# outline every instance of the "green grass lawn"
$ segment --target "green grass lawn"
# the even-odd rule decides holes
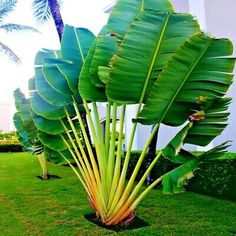
[[[25,153],[11,153],[13,154],[0,153],[0,236],[43,235],[47,236],[96,235],[140,235],[147,236],[156,235],[160,236],[179,235],[187,236],[192,235],[201,236],[236,235],[236,202],[221,200],[188,192],[183,194],[171,195],[164,195],[158,190],[153,190],[137,209],[137,215],[148,223],[148,226],[136,229],[126,230],[118,233],[97,226],[85,219],[84,215],[92,212],[87,202],[86,194],[81,185],[70,169],[71,168],[49,164],[49,168],[50,174],[58,175],[62,178],[47,181],[43,181],[36,177],[41,174],[41,171],[37,159],[29,154]],[[230,232],[235,230],[235,233]]]

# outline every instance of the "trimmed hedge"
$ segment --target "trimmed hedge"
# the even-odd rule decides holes
[[[195,171],[195,176],[189,182],[187,186],[187,190],[199,193],[216,197],[228,199],[236,201],[236,158],[231,160],[217,160],[205,162],[205,163],[200,165],[198,170]]]
[[[153,169],[152,171],[151,178],[154,180],[161,176],[162,175],[178,166],[178,165],[172,162],[165,158],[161,158],[156,164]],[[131,154],[129,165],[127,173],[127,178],[129,179],[138,160],[141,152],[139,151],[133,151]],[[148,158],[145,157],[141,167],[137,175],[136,180],[136,181],[140,180],[146,170],[146,169],[148,165]]]
[[[228,199],[236,201],[236,159],[231,158],[236,156],[236,154],[230,154],[225,154],[231,159],[217,160],[212,160],[200,165],[198,170],[196,170],[194,174],[195,176],[191,179],[186,187],[187,190],[195,192],[216,197]],[[177,164],[173,163],[167,159],[161,158],[153,168],[151,176],[153,180],[157,179],[160,176],[178,166]],[[138,160],[141,151],[132,151],[131,155],[129,167],[127,173],[127,178],[129,179]],[[135,180],[139,180],[142,176],[146,169],[147,163],[147,158],[145,158],[138,174]]]
[[[22,152],[23,150],[23,146],[19,144],[0,144],[0,152]]]

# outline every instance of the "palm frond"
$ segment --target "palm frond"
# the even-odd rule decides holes
[[[107,96],[111,101],[119,103],[134,104],[140,101],[140,99],[145,103],[146,98],[150,92],[150,91],[160,72],[166,63],[174,53],[179,46],[191,35],[199,30],[198,25],[191,15],[185,14],[159,13],[148,11],[144,11],[139,15],[131,25],[117,51],[117,54],[112,58],[111,65],[110,79],[108,81],[106,88]],[[147,33],[150,37],[144,37]]]
[[[6,45],[1,42],[0,43],[0,51],[6,54],[10,60],[18,64],[22,63],[21,62],[20,58]]]
[[[33,0],[32,2],[33,14],[37,21],[42,22],[42,23],[49,20],[51,17],[52,16],[51,13],[49,5],[48,0]],[[62,5],[62,1],[60,0],[58,2],[60,6]]]
[[[35,32],[39,32],[38,30],[32,27],[28,26],[22,25],[12,23],[8,23],[6,24],[0,25],[0,29],[5,30],[7,32],[22,31],[28,31]]]
[[[17,2],[17,0],[6,0],[4,1],[0,1],[0,21],[1,21],[11,12],[12,12]]]
[[[183,124],[196,107],[196,100],[200,97],[204,97],[208,99],[214,99],[223,97],[227,91],[232,81],[232,73],[235,62],[234,58],[227,57],[232,54],[232,43],[226,39],[214,39],[202,34],[196,34],[183,44],[176,52],[176,53],[167,64],[152,89],[145,105],[139,116],[138,121],[144,124],[161,123],[161,122],[172,126],[177,126]]]

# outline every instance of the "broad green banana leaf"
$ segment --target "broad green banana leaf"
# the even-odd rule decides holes
[[[46,147],[45,148],[45,154],[47,158],[47,160],[58,165],[63,165],[67,164],[67,160],[66,162],[65,159],[61,156],[64,155],[71,163],[75,162],[71,159],[70,160],[71,155],[67,155],[67,153],[65,151],[61,152],[62,153],[53,150]]]
[[[197,168],[199,163],[198,164],[198,159],[194,158],[195,159],[192,159],[187,162],[164,175],[163,182],[163,193],[167,194],[183,192],[184,190],[184,184],[186,184],[187,180],[192,178],[194,176],[193,173]]]
[[[98,87],[105,88],[105,84],[101,81],[98,74],[98,70],[99,66],[108,66],[109,62],[112,57],[116,52],[117,48],[117,40],[115,37],[108,34],[104,35],[102,34],[97,37],[95,52],[90,67],[90,72],[91,82],[94,86]]]
[[[14,97],[16,106],[18,113],[17,112],[14,118],[14,122],[20,136],[24,139],[27,133],[27,139],[25,139],[25,142],[29,142],[29,146],[31,143],[31,146],[36,138],[37,140],[37,130],[30,114],[30,106],[29,99],[26,99],[24,94],[19,90],[21,89],[16,89],[14,92]]]
[[[73,27],[66,26],[61,47],[61,57],[51,57],[52,53],[49,50],[45,51],[48,52],[49,56],[43,52],[38,54],[35,61],[41,63],[36,68],[35,74],[40,76],[30,80],[29,86],[31,93],[31,99],[30,97],[32,111],[31,114],[34,120],[36,126],[39,131],[38,136],[39,140],[48,148],[58,152],[61,156],[61,152],[67,151],[66,158],[70,160],[72,159],[70,152],[76,147],[71,145],[70,138],[75,143],[76,138],[74,131],[75,129],[78,137],[81,137],[80,128],[76,115],[74,105],[82,112],[84,112],[81,98],[75,90],[73,86],[78,85],[78,76],[80,73],[80,69],[83,64],[89,48],[94,39],[93,33],[85,29],[76,29]],[[68,48],[66,46],[70,38],[70,44]],[[73,123],[73,129],[69,124],[69,119],[72,125]],[[60,93],[60,99],[55,95]],[[61,81],[54,81],[58,79]],[[42,97],[42,91],[44,92]]]
[[[33,78],[32,77],[29,81],[30,101],[30,105],[33,112],[38,115],[50,120],[57,120],[66,117],[66,115],[65,108],[71,116],[75,116],[75,112],[71,104],[70,104],[66,106],[56,106],[49,103],[44,99],[40,96],[36,89],[35,84],[35,79]]]
[[[41,142],[47,147],[55,151],[60,152],[68,149],[68,147],[65,143],[60,135],[50,135],[45,133],[39,132],[38,137]]]
[[[204,113],[204,118],[199,119],[194,121],[194,125],[189,130],[184,142],[186,143],[204,146],[208,145],[213,139],[221,134],[227,125],[228,117],[230,113],[227,111],[230,103],[231,102],[231,98],[223,97],[225,98],[214,99],[207,104],[207,106],[202,108],[202,110]],[[194,119],[194,115],[193,113],[193,117]]]
[[[107,101],[107,98],[105,93],[105,89],[100,87],[96,87],[96,86],[92,84],[90,74],[90,67],[93,59],[96,46],[96,40],[92,45],[86,58],[80,74],[79,81],[79,92],[82,98],[87,100],[90,101],[96,101],[103,102]]]
[[[187,136],[189,131],[193,125],[192,121],[191,123],[190,121],[184,128],[178,132],[175,136],[162,151],[164,157],[175,163],[177,163],[181,164],[185,163],[193,158],[196,158],[192,154],[187,152],[182,149],[185,141],[186,136]]]
[[[61,53],[55,53],[54,51],[46,50],[40,51],[37,55],[35,61],[35,84],[37,91],[42,98],[52,105],[59,106],[64,106],[73,102],[74,98],[71,97],[76,95],[76,99],[80,99],[78,95],[78,81],[81,68],[84,62],[84,60],[92,43],[94,40],[94,36],[89,30],[81,28],[76,28],[66,25],[62,40],[61,49]],[[70,41],[68,44],[68,39]]]
[[[59,107],[51,105],[40,96],[37,91],[32,91],[31,94],[30,99],[31,109],[32,109],[34,113],[48,119],[55,120],[60,119],[65,117],[66,115],[64,111],[63,107]]]
[[[14,114],[13,119],[14,124],[17,131],[18,137],[18,139],[23,146],[27,148],[30,147],[29,134],[25,131],[23,127],[23,123],[20,117],[20,116],[19,112],[18,112]]]
[[[184,186],[187,182],[188,180],[194,176],[193,172],[197,169],[200,163],[211,159],[214,159],[221,156],[227,152],[226,150],[230,145],[226,142],[204,153],[203,154],[192,159],[178,167],[164,175],[163,182],[163,193],[167,194],[183,192],[184,190]]]
[[[143,124],[163,123],[168,125],[175,126],[183,124],[192,113],[196,106],[196,102],[200,96],[210,99],[219,98],[224,96],[229,87],[232,82],[232,72],[236,59],[227,57],[232,54],[232,43],[227,39],[214,39],[202,34],[197,34],[193,36],[180,47],[175,54],[167,64],[152,89],[144,107],[139,116],[137,121]]]
[[[53,55],[53,53],[49,52],[48,55],[44,52],[39,51],[36,56],[35,63],[35,86],[40,96],[50,104],[52,105],[59,106],[64,106],[71,103],[73,99],[70,95],[71,94],[66,94],[58,91],[53,88],[48,82],[45,77],[43,73],[43,64],[39,64],[37,63],[45,60],[42,58],[50,58],[50,55]],[[57,78],[60,79],[61,77]]]
[[[190,116],[191,121],[181,130],[175,136],[163,150],[163,155],[168,159],[176,163],[184,163],[194,157],[189,153],[182,149],[182,148],[185,143],[205,146],[209,144],[214,138],[221,134],[227,125],[229,113],[227,112],[228,108],[231,98],[224,98],[214,99],[209,101],[202,98],[203,100],[199,105],[200,110],[196,112]]]
[[[63,126],[60,120],[52,120],[46,119],[43,117],[36,114],[32,111],[31,112],[32,118],[34,121],[35,125],[39,131],[47,133],[47,134],[56,135],[63,133],[65,131]]]
[[[112,11],[109,17],[107,25],[109,32],[119,35],[119,37],[123,37],[126,33],[131,24],[139,13],[143,10],[147,9],[151,9],[152,11],[167,12],[173,12],[173,8],[169,0],[160,1],[150,0],[135,0],[131,2],[130,0],[118,0],[114,7],[113,6]]]
[[[44,62],[42,70],[44,76],[51,87],[53,87],[57,92],[62,93],[66,95],[68,95],[68,91],[71,91],[72,94],[74,92],[69,88],[68,82],[66,76],[60,71],[59,66],[64,66],[64,64],[68,64],[71,62],[64,61],[59,59],[55,60],[49,60],[45,59]],[[53,77],[55,77],[58,79],[53,79]]]
[[[198,23],[189,14],[158,13],[151,11],[144,11],[134,20],[121,43],[116,55],[112,58],[110,76],[107,85],[106,92],[108,97],[111,101],[119,103],[132,104],[142,102],[146,103],[146,98],[161,71],[166,63],[175,52],[177,48],[189,38],[193,34],[199,31]]]
[[[61,44],[61,49],[62,59],[70,62],[70,66],[62,64],[63,65],[58,65],[59,70],[65,75],[68,82],[70,89],[74,92],[72,93],[78,94],[78,81],[80,72],[83,65],[88,52],[92,44],[95,39],[95,36],[88,29],[82,28],[75,28],[71,26],[66,25],[64,31]]]
[[[102,29],[97,38],[97,42],[96,47],[90,69],[90,74],[93,85],[100,87],[105,87],[104,83],[100,79],[98,73],[99,66],[108,66],[111,59],[117,50],[117,48],[127,31],[133,21],[139,14],[141,12],[145,10],[150,9],[157,12],[172,12],[173,10],[171,3],[167,0],[165,1],[145,0],[139,1],[135,1],[131,2],[126,0],[119,0],[113,8],[108,21],[107,25]]]

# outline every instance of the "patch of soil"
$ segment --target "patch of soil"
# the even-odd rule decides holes
[[[109,226],[102,224],[102,222],[97,217],[95,213],[90,213],[83,216],[87,219],[87,220],[100,227],[117,232],[118,232],[126,230],[131,230],[140,228],[149,226],[149,224],[140,218],[136,216],[130,225],[121,225]]]
[[[50,180],[57,179],[61,179],[61,177],[56,175],[51,175],[49,174],[47,179],[43,178],[43,176],[35,176],[41,180]]]

